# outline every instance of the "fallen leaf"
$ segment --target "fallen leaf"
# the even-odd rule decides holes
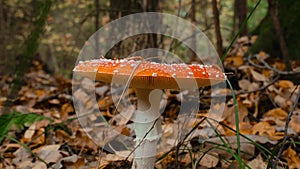
[[[218,144],[223,145],[223,143],[218,136],[214,138],[210,138],[205,140],[203,149],[201,151],[205,152],[205,151],[209,150],[209,153],[215,153],[222,156],[225,159],[229,159],[233,156],[227,151],[226,151],[219,149],[214,149],[213,147]],[[255,145],[245,138],[241,137],[240,140],[240,148],[243,153],[241,155],[243,159],[248,159],[252,158],[255,152]],[[236,149],[237,147],[237,137],[235,136],[222,136],[222,138],[231,148]],[[255,141],[256,138],[251,135],[245,135],[249,138],[254,141]]]
[[[300,111],[294,111],[294,112],[291,118],[290,124],[289,124],[293,130],[297,133],[300,133]]]
[[[238,55],[236,56],[234,56],[226,58],[226,62],[229,64],[235,66],[233,67],[238,67],[244,64],[243,57]]]
[[[264,60],[266,59],[271,55],[269,55],[265,52],[264,51],[260,51],[257,56],[258,56],[259,61],[260,60]]]
[[[219,161],[218,154],[216,153],[208,153],[203,156],[201,162],[200,160],[200,165],[208,168],[212,168],[216,167]]]
[[[229,107],[229,109],[226,105],[224,110],[223,117],[226,121],[227,121],[233,126],[235,126],[235,107],[233,106]],[[239,122],[243,122],[244,120],[247,116],[249,112],[248,111],[247,107],[243,105],[239,100],[238,102],[238,110],[239,118]]]
[[[276,69],[283,71],[286,69],[286,66],[284,62],[280,61],[276,61],[272,66]]]
[[[112,96],[108,96],[98,101],[99,108],[100,110],[104,110],[111,106],[114,102],[113,101]]]
[[[280,120],[285,121],[287,117],[288,113],[281,108],[276,108],[271,110],[270,110],[262,116],[265,117],[273,117]]]
[[[63,121],[65,120],[69,117],[69,113],[73,113],[74,111],[74,109],[71,103],[66,103],[62,105],[60,113],[61,117],[62,122]]]
[[[54,168],[61,168],[61,167],[65,168],[80,169],[84,169],[85,167],[85,162],[84,158],[83,158],[79,156],[74,154],[75,155],[73,155],[66,157],[63,158],[53,166],[51,167]]]
[[[262,74],[257,72],[252,69],[250,69],[250,71],[254,80],[257,81],[266,82],[269,80]]]
[[[60,100],[58,99],[52,99],[48,101],[50,104],[59,105],[60,104]]]
[[[128,123],[132,118],[136,110],[136,107],[133,105],[129,105],[126,109],[122,109],[122,111],[118,114],[114,115],[110,121],[114,121],[115,122],[117,126],[122,125],[124,125]]]
[[[282,88],[293,88],[294,86],[293,82],[288,80],[281,80],[278,82],[278,86]]]
[[[30,161],[32,160],[32,156],[31,155],[25,148],[22,147],[18,149],[12,154],[16,157],[13,159],[13,163],[17,165],[21,165],[19,164],[25,161]]]
[[[293,150],[290,146],[289,148],[284,151],[283,151],[282,155],[286,157],[285,158],[287,161],[289,168],[293,169],[296,168],[300,168],[300,159],[298,155],[295,150]]]
[[[267,167],[267,165],[265,161],[264,163],[262,156],[261,158],[261,154],[260,153],[257,157],[249,162],[248,163],[247,165],[251,168],[254,169],[266,169]]]
[[[32,164],[32,169],[47,169],[47,165],[44,163],[40,161],[38,161]]]
[[[274,97],[274,101],[279,107],[284,108],[288,108],[289,107],[291,103],[287,101],[287,99],[279,95],[277,95]]]
[[[253,127],[252,135],[253,134],[257,134],[263,136],[267,135],[268,136],[274,136],[275,134],[275,127],[270,125],[268,122],[260,122],[256,124]]]
[[[243,79],[238,81],[239,86],[241,89],[246,91],[247,89],[248,91],[248,86],[252,83],[250,81],[246,79]]]
[[[62,157],[62,155],[59,150],[59,149],[61,145],[47,145],[45,146],[44,146],[40,148],[34,149],[33,152],[36,152],[39,157],[48,163],[55,163],[59,161]]]

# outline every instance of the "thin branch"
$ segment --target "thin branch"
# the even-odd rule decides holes
[[[235,93],[236,96],[243,94],[252,93],[254,92],[266,90],[267,88],[273,84],[278,80],[280,76],[278,75],[276,75],[275,78],[271,79],[273,80],[268,83],[268,84],[256,89],[248,91],[240,91]],[[230,94],[226,94],[224,95],[218,95],[214,96],[208,95],[203,95],[199,97],[201,98],[212,98],[227,97],[234,97]]]
[[[280,157],[282,153],[287,140],[287,139],[289,124],[290,121],[295,109],[298,105],[298,103],[300,95],[300,91],[299,89],[297,96],[295,100],[292,108],[288,115],[288,117],[287,117],[285,126],[284,135],[283,142],[282,140],[281,146],[276,157],[274,158],[276,158],[272,165],[272,168],[274,169],[276,168]]]
[[[295,71],[282,71],[275,68],[271,66],[266,62],[263,60],[258,60],[264,65],[260,65],[253,62],[252,59],[254,57],[253,55],[249,55],[248,58],[249,63],[254,66],[258,68],[267,69],[273,71],[278,74],[281,75],[293,75],[300,74],[300,67],[296,69],[299,69]]]
[[[220,27],[219,10],[217,5],[217,1],[216,0],[212,0],[212,8],[213,12],[214,24],[215,31],[217,42],[217,50],[219,57],[222,57],[223,45],[221,31]]]

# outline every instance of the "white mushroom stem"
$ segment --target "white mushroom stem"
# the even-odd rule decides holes
[[[137,112],[135,114],[135,119],[134,123],[135,123],[136,144],[136,148],[134,152],[134,159],[132,169],[153,169],[155,164],[156,147],[162,133],[161,124],[160,111],[159,113],[160,106],[160,102],[162,94],[162,90],[153,89],[155,90],[149,89],[136,89],[136,93],[138,100]]]

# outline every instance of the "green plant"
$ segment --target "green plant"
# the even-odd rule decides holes
[[[37,121],[46,120],[52,121],[53,120],[44,116],[32,113],[24,114],[23,114],[19,112],[15,111],[11,113],[3,115],[0,116],[0,141],[1,143],[6,136],[9,131],[12,127],[16,128],[17,130],[21,130],[33,123]]]

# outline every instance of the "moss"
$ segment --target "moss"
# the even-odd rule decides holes
[[[300,1],[288,0],[279,0],[279,19],[281,23],[282,30],[284,34],[287,44],[289,51],[290,59],[295,60],[300,60],[300,52],[299,48],[300,44],[300,21],[299,23],[300,17],[300,13],[298,12],[300,9]],[[256,30],[253,31],[253,34],[260,35],[256,42],[250,49],[252,53],[256,53],[262,50],[268,52],[271,56],[278,57],[282,57],[280,49],[275,32],[272,21],[271,16],[267,15],[262,21]]]

